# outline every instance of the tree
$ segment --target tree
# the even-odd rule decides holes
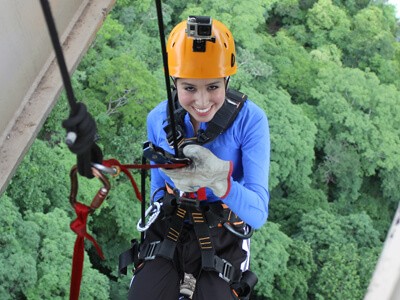
[[[0,298],[5,300],[12,299],[19,299],[24,297],[26,289],[32,288],[36,283],[38,275],[36,267],[37,263],[37,251],[39,247],[39,229],[35,222],[29,221],[24,221],[16,205],[14,205],[11,198],[4,194],[0,199],[0,232],[0,266],[0,279],[2,283],[0,287]]]
[[[69,207],[68,198],[69,181],[68,176],[69,169],[74,163],[74,157],[67,152],[67,147],[63,144],[54,146],[54,148],[50,148],[43,140],[36,140],[24,158],[24,162],[19,167],[7,191],[7,193],[24,213],[28,211],[38,212],[49,211],[56,207],[61,207],[65,208]]]
[[[106,202],[96,216],[94,216],[90,225],[94,234],[95,234],[99,243],[103,246],[104,254],[107,259],[103,261],[97,260],[96,263],[107,269],[110,275],[117,276],[116,272],[118,263],[118,255],[129,248],[131,239],[135,238],[139,240],[139,233],[136,228],[136,225],[141,216],[140,209],[140,202],[136,198],[132,187],[129,181],[124,178],[118,178],[115,183]],[[137,182],[140,182],[137,177],[135,175]]]
[[[271,297],[273,292],[275,277],[287,272],[287,263],[289,259],[289,255],[288,250],[291,243],[291,239],[279,230],[279,225],[270,222],[254,234],[251,247],[251,270],[256,273],[258,277],[258,284],[256,285],[255,294],[264,296]]]
[[[350,243],[341,245],[337,244],[331,246],[324,254],[326,257],[325,262],[316,276],[316,279],[311,287],[310,292],[314,293],[317,299],[361,299],[364,293],[360,285],[360,274],[358,274],[359,256],[357,253],[354,245]],[[345,264],[345,268],[341,267]]]
[[[263,99],[257,102],[267,113],[269,117],[269,121],[271,136],[272,151],[271,156],[270,189],[285,186],[292,190],[300,189],[311,184],[310,176],[312,171],[314,147],[316,130],[312,122],[303,113],[300,107],[293,105],[290,101],[289,95],[282,91],[275,89],[269,91],[269,95],[258,98]]]
[[[331,0],[322,0],[315,3],[313,7],[307,12],[307,18],[306,23],[308,28],[311,32],[311,39],[312,45],[316,48],[328,44],[334,44],[342,46],[347,37],[350,32],[351,23],[345,11],[333,4]]]
[[[321,70],[316,87],[311,90],[312,94],[319,102],[317,109],[319,117],[317,125],[319,129],[317,136],[317,145],[324,145],[325,160],[332,159],[331,163],[337,164],[333,168],[334,179],[341,182],[334,188],[340,188],[339,193],[345,197],[351,197],[355,200],[365,177],[377,175],[382,179],[382,187],[387,186],[387,199],[397,201],[389,186],[395,186],[388,181],[398,180],[395,175],[389,177],[380,175],[398,168],[399,163],[397,153],[400,133],[397,125],[398,113],[397,101],[399,93],[394,86],[380,84],[378,79],[373,73],[365,73],[359,70],[346,68],[347,69],[331,68]],[[347,187],[349,184],[347,175],[352,174],[351,188]],[[345,188],[348,192],[353,189],[352,193],[343,193]],[[357,185],[353,184],[355,178]],[[343,152],[343,146],[347,149]],[[329,166],[325,161],[325,167]],[[358,186],[358,191],[354,190]]]
[[[300,225],[300,230],[296,238],[306,241],[311,246],[315,263],[318,267],[311,281],[312,285],[309,292],[317,297],[334,297],[334,299],[358,299],[363,295],[368,283],[373,269],[378,257],[377,255],[381,246],[379,239],[379,234],[373,227],[372,220],[364,213],[353,214],[348,216],[340,216],[320,209],[316,209],[303,215]]]
[[[353,23],[354,28],[348,36],[348,41],[343,48],[344,52],[344,60],[346,65],[354,67],[359,67],[362,69],[369,68],[375,71],[378,71],[379,65],[377,69],[375,64],[371,64],[374,60],[376,61],[381,59],[386,60],[392,60],[399,47],[395,41],[395,35],[392,31],[395,27],[394,23],[396,22],[394,14],[391,15],[383,14],[382,9],[374,6],[370,6],[362,10],[361,10],[354,16]],[[397,76],[399,73],[399,69],[397,69]]]
[[[276,276],[271,299],[277,300],[296,299],[300,300],[303,299],[308,299],[309,287],[312,276],[316,269],[316,265],[312,256],[312,251],[310,247],[306,242],[294,238],[288,250],[290,256],[287,265],[286,271]]]
[[[56,208],[53,212],[45,214],[41,213],[32,213],[26,219],[39,225],[40,245],[38,252],[36,271],[37,271],[37,282],[24,291],[29,299],[65,299],[69,294],[69,285],[71,270],[71,262],[75,235],[68,227],[70,219],[64,211]],[[82,281],[81,294],[81,299],[108,299],[108,278],[104,275],[100,274],[97,270],[91,268],[89,257],[85,253],[85,262],[83,272],[84,276]]]
[[[321,190],[314,188],[310,185],[302,188],[286,190],[280,190],[276,188],[272,190],[269,210],[270,212],[269,220],[273,222],[279,222],[280,228],[284,233],[291,237],[296,236],[300,229],[300,221],[303,215],[316,209],[317,207],[328,211],[329,207],[326,194]]]

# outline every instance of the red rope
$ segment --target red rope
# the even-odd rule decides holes
[[[70,227],[77,235],[74,247],[72,266],[71,282],[70,287],[70,300],[79,300],[80,289],[83,271],[84,255],[84,240],[85,238],[91,241],[95,247],[100,258],[104,259],[103,253],[100,247],[92,236],[86,232],[88,214],[89,215],[94,209],[90,207],[78,202],[77,201],[74,205],[75,212],[77,216],[75,220],[71,222]],[[122,164],[116,159],[103,160],[103,165],[107,167],[117,167],[128,177],[133,187],[136,196],[139,201],[142,201],[142,196],[132,175],[129,169],[136,169],[169,168],[178,168],[186,166],[185,164]]]
[[[70,299],[75,300],[79,299],[80,288],[82,276],[84,259],[84,239],[86,238],[92,242],[95,247],[100,258],[104,259],[103,253],[100,247],[92,236],[86,231],[87,220],[89,213],[93,210],[89,207],[81,203],[76,203],[74,207],[77,217],[70,225],[71,230],[75,232],[77,236],[74,247],[73,259],[72,264],[72,269],[70,289]]]
[[[186,166],[186,164],[131,164],[121,164],[118,160],[114,159],[108,159],[110,160],[105,160],[103,161],[103,165],[109,167],[118,167],[129,179],[134,189],[136,196],[139,201],[142,201],[142,197],[140,192],[134,179],[129,169],[146,169],[146,170],[154,168],[180,168]]]

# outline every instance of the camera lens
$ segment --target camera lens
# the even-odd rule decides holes
[[[198,35],[201,36],[211,36],[211,26],[207,25],[198,25]]]

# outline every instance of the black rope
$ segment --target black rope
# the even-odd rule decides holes
[[[156,4],[158,21],[159,32],[162,52],[164,69],[166,89],[167,89],[168,104],[168,108],[171,122],[173,142],[173,145],[175,153],[175,157],[179,157],[176,129],[174,113],[174,108],[172,96],[171,89],[169,74],[168,62],[166,49],[165,40],[164,27],[163,20],[162,7],[161,0],[155,0]]]
[[[141,224],[140,224],[142,228],[146,225],[145,213],[146,209],[146,179],[147,171],[143,168],[141,171],[141,194],[142,198],[141,205]],[[145,232],[141,232],[141,243],[143,244],[145,236]],[[145,157],[143,155],[142,157],[142,165],[145,165],[147,162]]]
[[[56,56],[59,66],[62,78],[65,88],[72,115],[73,114],[76,114],[78,110],[78,107],[73,91],[69,74],[66,65],[63,53],[58,36],[56,27],[49,3],[47,0],[41,0],[42,9],[44,14],[52,42],[55,52]]]

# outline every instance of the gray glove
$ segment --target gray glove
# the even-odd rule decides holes
[[[168,176],[169,176],[179,190],[185,192],[195,192],[202,187],[209,187],[217,197],[223,198],[227,196],[230,190],[230,179],[233,168],[232,162],[222,160],[217,157],[208,149],[198,145],[189,145],[183,148],[183,154],[188,158],[192,159],[192,163],[187,167],[176,169],[161,169]]]

